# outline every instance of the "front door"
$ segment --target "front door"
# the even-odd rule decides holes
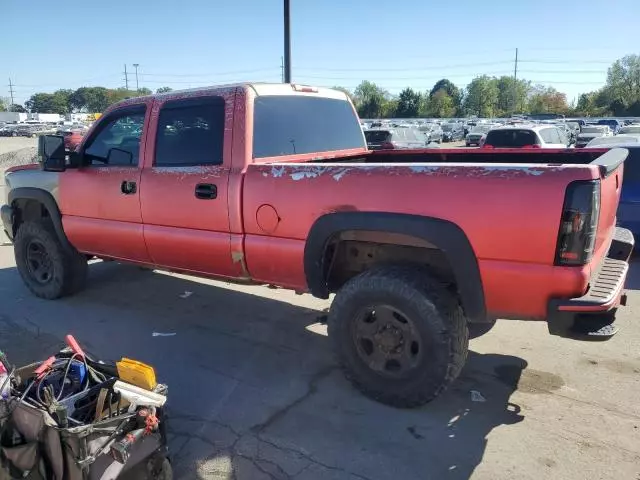
[[[232,260],[228,200],[228,183],[231,164],[231,140],[234,94],[230,93],[225,95],[182,98],[178,95],[158,98],[153,106],[155,123],[149,128],[156,141],[150,143],[142,174],[141,206],[145,241],[153,262],[162,267],[201,274],[228,277],[241,277],[241,263]]]
[[[64,229],[69,241],[81,252],[132,261],[148,263],[150,259],[144,242],[139,194],[141,171],[139,164],[144,145],[145,119],[149,124],[145,103],[114,110],[102,119],[81,148],[82,166],[76,169],[69,169],[61,175],[59,198]]]

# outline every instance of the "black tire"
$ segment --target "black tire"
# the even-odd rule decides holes
[[[44,221],[26,221],[19,226],[14,243],[14,251],[17,268],[25,284],[33,294],[41,298],[50,299],[55,299],[73,294],[81,290],[86,283],[87,271],[87,264],[86,257],[74,250],[70,251],[62,246],[51,224]],[[38,258],[40,258],[40,268],[38,268]]]
[[[173,471],[172,466],[168,458],[164,457],[164,458],[156,460],[151,460],[150,467],[147,476],[148,480],[173,480]]]
[[[469,339],[474,339],[484,335],[490,331],[495,326],[496,322],[495,320],[490,323],[469,323],[468,326],[469,335]]]
[[[435,399],[457,377],[465,363],[468,349],[467,323],[457,299],[440,283],[419,267],[387,266],[374,268],[349,280],[337,294],[329,313],[328,330],[338,361],[346,376],[354,386],[367,396],[382,403],[401,408],[414,408]],[[378,371],[363,359],[363,351],[370,348],[382,349],[389,348],[388,339],[378,341],[381,346],[369,347],[358,338],[358,322],[374,327],[378,340],[388,329],[388,323],[382,327],[378,319],[368,320],[376,315],[375,309],[393,309],[392,316],[398,318],[396,311],[410,327],[410,351],[407,355],[414,361],[410,368],[394,373],[391,368],[395,360],[390,356],[385,360],[384,371]],[[402,340],[393,347],[393,355],[398,355],[398,348],[406,350],[408,345],[398,346],[404,343],[405,327],[400,326]]]

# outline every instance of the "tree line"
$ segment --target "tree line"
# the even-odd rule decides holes
[[[492,77],[484,75],[475,78],[462,90],[446,78],[437,81],[430,91],[420,92],[408,87],[395,96],[371,81],[364,80],[352,91],[339,86],[335,87],[349,95],[362,118],[459,117],[470,115],[482,117],[502,117],[514,114],[539,113],[555,113],[573,116],[640,116],[640,55],[633,54],[616,60],[608,70],[606,84],[598,90],[580,95],[576,104],[568,103],[566,95],[552,87],[536,85],[525,79],[516,79],[510,76]],[[124,99],[153,93],[146,88],[135,91],[123,88],[113,89],[102,87],[84,87],[74,90],[63,89],[50,93],[35,93],[23,105],[4,106],[0,100],[0,110],[23,111],[66,114],[73,112],[102,112],[111,104]],[[157,93],[172,91],[169,87],[158,88]]]
[[[0,111],[47,113],[55,113],[63,115],[75,112],[102,112],[113,103],[129,98],[152,94],[151,90],[147,88],[142,88],[136,91],[123,88],[111,89],[103,87],[82,87],[75,90],[67,89],[60,89],[50,93],[41,92],[33,95],[25,102],[24,106],[16,104],[7,106],[0,101]],[[157,93],[163,93],[173,90],[169,87],[158,88]]]
[[[408,87],[395,96],[370,81],[362,81],[353,92],[341,87],[336,87],[350,96],[362,118],[458,117],[473,115],[484,117],[502,117],[514,114],[556,113],[574,116],[640,116],[640,55],[628,55],[614,62],[608,70],[606,84],[599,90],[580,95],[576,104],[568,103],[566,95],[552,87],[536,85],[525,79],[516,79],[510,76],[492,77],[485,75],[476,77],[463,89],[459,88],[446,78],[438,81],[429,92],[420,92]]]

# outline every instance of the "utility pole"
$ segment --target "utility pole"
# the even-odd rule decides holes
[[[129,90],[128,80],[127,67],[126,62],[124,65],[125,84],[126,91],[127,90]]]
[[[284,83],[291,83],[291,55],[290,32],[290,0],[284,0]]]
[[[285,83],[284,62],[284,57],[281,56],[281,82],[284,83]]]
[[[518,48],[516,48],[515,51],[514,73],[514,114],[517,109],[517,80],[518,58]]]
[[[136,87],[136,91],[139,92],[138,74],[138,70],[139,64],[135,63],[137,64],[133,64],[133,65],[135,69]]]
[[[13,85],[10,77],[9,79],[9,88],[11,99],[11,104],[9,107],[9,111],[12,111],[13,105],[15,104],[14,100],[14,96]]]

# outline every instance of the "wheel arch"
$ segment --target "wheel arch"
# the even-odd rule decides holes
[[[432,245],[445,254],[453,272],[464,311],[470,322],[488,322],[483,287],[479,267],[475,253],[464,231],[455,223],[441,219],[417,215],[381,212],[337,212],[320,216],[312,226],[308,234],[304,252],[304,267],[307,284],[310,292],[318,298],[328,298],[330,291],[327,281],[327,266],[325,262],[327,249],[332,241],[344,231],[372,231],[413,237],[421,241]]]
[[[10,191],[8,195],[8,203],[14,210],[14,236],[23,220],[20,205],[24,202],[37,202],[45,209],[52,224],[59,240],[65,249],[74,250],[67,238],[62,223],[62,215],[55,199],[51,193],[43,189],[32,187],[18,187]]]

